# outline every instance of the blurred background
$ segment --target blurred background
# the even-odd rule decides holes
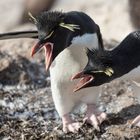
[[[19,25],[28,21],[27,11],[30,10],[34,15],[37,14],[41,11],[46,10],[61,10],[65,12],[73,10],[76,10],[85,12],[93,18],[97,24],[99,24],[102,33],[104,38],[108,40],[111,39],[121,40],[126,35],[130,32],[134,30],[134,28],[139,28],[140,24],[140,21],[138,20],[140,16],[139,11],[140,7],[139,9],[140,2],[137,0],[118,0],[114,2],[114,0],[106,0],[108,1],[102,0],[51,0],[1,0],[0,3],[0,20],[1,18],[0,27],[0,32],[2,32],[16,28]]]
[[[133,95],[133,90],[131,86],[132,83],[128,81],[127,82],[116,80],[103,86],[100,96],[99,106],[108,113],[113,114],[101,127],[101,133],[94,131],[92,127],[84,127],[81,132],[77,135],[70,134],[66,135],[61,132],[62,128],[61,121],[55,109],[52,99],[51,94],[49,73],[46,74],[44,57],[42,52],[38,53],[34,58],[29,57],[31,48],[36,41],[32,39],[13,39],[11,40],[0,41],[0,140],[48,140],[53,139],[58,140],[67,139],[88,139],[86,140],[95,139],[109,139],[113,140],[122,139],[139,139],[140,135],[140,130],[136,128],[132,129],[128,127],[126,121],[130,121],[140,113],[140,107],[135,99]],[[90,15],[95,22],[100,26],[102,35],[107,48],[113,47],[125,37],[129,33],[140,28],[140,0],[0,0],[0,33],[15,31],[32,30],[36,28],[29,20],[28,11],[30,11],[34,16],[45,10],[59,10],[64,12],[76,10],[77,11],[82,11]],[[82,118],[79,115],[77,119]]]

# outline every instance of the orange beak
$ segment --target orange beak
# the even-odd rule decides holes
[[[73,92],[76,92],[82,89],[83,88],[87,87],[88,84],[94,80],[94,77],[93,76],[88,74],[84,74],[85,73],[81,72],[78,73],[71,78],[71,80],[82,78],[80,80],[73,90]]]
[[[52,58],[53,48],[53,43],[48,42],[43,44],[39,41],[36,45],[32,48],[31,55],[33,58],[34,54],[36,54],[43,46],[45,50],[45,56],[46,66],[46,70],[48,70],[49,69],[52,62]]]

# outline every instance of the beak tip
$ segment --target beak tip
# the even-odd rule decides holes
[[[74,77],[70,77],[72,78],[69,80],[73,81],[74,79]]]
[[[30,56],[33,57],[34,55],[33,51],[32,53],[31,51]]]
[[[75,94],[77,90],[75,88],[73,91],[73,94]]]
[[[34,56],[35,52],[34,48],[32,48],[30,55],[32,58]]]
[[[49,69],[49,66],[46,66],[46,71],[50,70]]]

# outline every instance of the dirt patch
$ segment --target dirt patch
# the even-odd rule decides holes
[[[140,114],[140,106],[137,101],[134,97],[132,89],[130,82],[117,81],[107,84],[103,86],[100,98],[100,108],[104,109],[108,114],[108,119],[102,123],[100,132],[97,132],[92,126],[85,124],[83,126],[77,134],[68,133],[67,135],[62,132],[62,123],[56,111],[52,100],[50,86],[50,79],[48,74],[46,74],[44,63],[44,59],[40,56],[42,56],[40,52],[36,59],[36,63],[32,61],[32,59],[28,57],[23,53],[25,55],[11,55],[11,52],[0,51],[0,56],[0,139],[5,140],[42,140],[48,140],[52,139],[57,140],[67,140],[71,139],[73,140],[77,139],[82,140],[94,140],[92,139],[111,140],[131,139],[138,140],[140,137],[140,128],[134,127],[130,129],[130,124],[135,117]],[[82,122],[83,114],[75,114],[75,117],[77,120]]]

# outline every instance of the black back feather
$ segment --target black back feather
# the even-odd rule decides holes
[[[99,48],[100,50],[104,50],[103,39],[102,40],[102,35],[100,31],[100,27],[96,24],[97,32],[98,40]]]

